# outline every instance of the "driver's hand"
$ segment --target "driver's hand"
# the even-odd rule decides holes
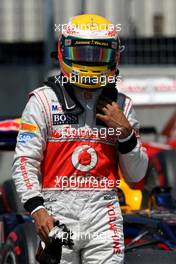
[[[129,122],[125,116],[123,112],[119,107],[117,103],[106,97],[102,96],[100,96],[97,106],[97,108],[100,113],[98,113],[97,112],[96,117],[105,123],[108,127],[116,129],[121,129],[121,135],[118,137],[121,139],[127,138],[132,132],[132,128]]]
[[[49,242],[49,238],[48,237],[49,233],[54,226],[55,219],[51,216],[48,213],[43,207],[32,214],[32,218],[34,219],[36,230],[38,234],[43,242],[47,243]]]

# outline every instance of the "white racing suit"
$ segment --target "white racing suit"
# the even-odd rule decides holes
[[[66,224],[68,228],[72,230],[74,243],[74,250],[63,248],[61,264],[77,264],[81,263],[98,264],[123,263],[124,255],[124,249],[122,217],[117,195],[115,188],[109,188],[109,186],[101,186],[101,179],[107,178],[105,182],[112,180],[116,183],[118,182],[118,165],[120,166],[126,179],[131,182],[136,182],[140,180],[144,177],[147,166],[148,160],[146,153],[141,146],[139,138],[134,131],[126,140],[118,140],[118,136],[112,130],[105,134],[105,126],[96,122],[96,107],[101,88],[90,92],[81,88],[71,87],[75,93],[77,103],[80,103],[84,110],[78,114],[71,110],[71,113],[67,103],[64,90],[63,96],[67,110],[64,109],[54,91],[49,86],[44,86],[33,91],[27,104],[22,116],[22,120],[21,129],[19,133],[13,167],[13,178],[25,208],[30,212],[34,212],[40,208],[45,207],[47,211],[62,223]],[[140,128],[134,112],[130,98],[126,97],[124,102],[123,111],[132,126],[136,131]],[[90,178],[94,180],[96,187],[89,184]],[[73,186],[69,180],[72,175],[72,180]],[[81,181],[82,185],[77,186]],[[75,182],[75,178],[80,180]],[[86,184],[84,179],[87,179]]]

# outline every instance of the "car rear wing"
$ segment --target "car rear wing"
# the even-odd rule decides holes
[[[0,131],[0,150],[14,150],[16,145],[16,141],[18,133],[18,131]]]
[[[0,118],[0,150],[14,150],[16,145],[16,141],[19,129],[20,129],[20,120],[19,118],[13,119],[6,119]]]

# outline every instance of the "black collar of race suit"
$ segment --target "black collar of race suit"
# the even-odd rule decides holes
[[[70,112],[76,114],[80,114],[84,112],[84,108],[77,99],[74,93],[74,89],[72,89],[73,85],[69,83],[63,85],[57,80],[59,80],[59,76],[51,76],[53,77],[49,77],[45,84],[51,88],[55,93],[58,99],[62,106],[64,111]],[[118,93],[117,89],[115,88],[115,84],[107,84],[103,89],[101,88],[96,88],[98,89],[102,89],[102,91],[101,95],[102,95],[109,98],[116,102],[118,102],[119,107],[123,110],[124,108],[125,99],[125,95],[121,93]],[[69,94],[68,92],[69,89]]]
[[[63,86],[59,81],[59,76],[52,76],[51,78],[50,76],[46,82],[43,82],[48,86],[55,92],[56,96],[61,104],[64,111],[70,112],[76,114],[81,114],[84,110],[83,106],[80,103],[77,99],[71,86],[72,85],[68,83]],[[69,88],[69,94],[68,91],[67,91]]]

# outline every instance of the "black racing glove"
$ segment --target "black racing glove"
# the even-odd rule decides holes
[[[57,222],[56,220],[55,227],[50,231],[49,235],[50,241],[45,247],[42,246],[42,242],[40,242],[38,250],[37,249],[36,260],[41,264],[59,264],[61,259],[62,253],[62,247],[63,245],[69,247],[67,248],[72,249],[73,247],[73,241],[71,238],[72,234],[73,235],[67,227],[63,224],[60,225],[58,220]]]

